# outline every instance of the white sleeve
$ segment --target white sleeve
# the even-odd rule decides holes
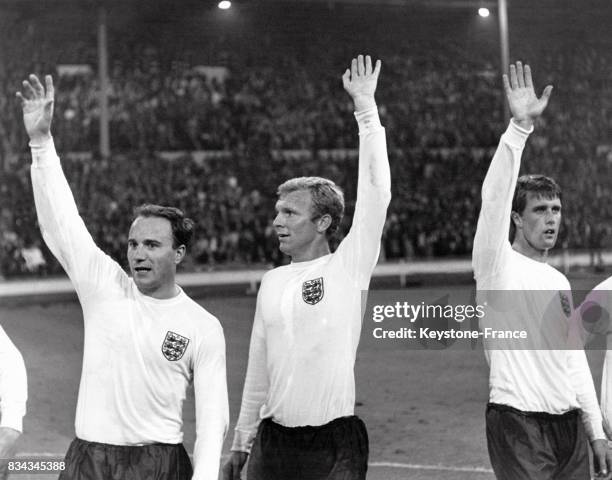
[[[574,388],[578,402],[581,408],[581,416],[588,436],[591,441],[598,439],[605,439],[602,416],[597,400],[596,392],[594,386],[590,370],[584,350],[568,350],[568,361],[570,380]]]
[[[511,120],[506,132],[502,135],[500,142],[492,160],[482,186],[482,202],[473,247],[472,264],[476,280],[483,280],[499,271],[505,250],[510,246],[508,237],[509,233],[511,208],[520,166],[520,161],[527,137],[531,131],[524,130]]]
[[[386,142],[385,131],[380,122],[377,107],[354,113],[358,122],[360,139],[357,195],[354,214],[351,229],[339,246],[336,253],[350,277],[355,279],[360,288],[366,289],[369,283],[372,272],[378,259],[381,237],[386,218],[387,208],[391,199],[391,177]]]
[[[260,411],[266,400],[269,388],[265,333],[264,324],[261,312],[262,293],[264,289],[263,280],[258,295],[254,322],[251,336],[247,369],[240,412],[231,449],[233,451],[241,451],[249,453],[260,422]]]
[[[0,427],[7,427],[22,432],[22,419],[26,412],[27,390],[27,378],[26,371],[23,359],[19,351],[6,334],[4,330],[0,326],[0,410],[1,416],[0,423]]]
[[[612,351],[608,350],[607,349],[603,365],[601,389],[601,399],[600,403],[604,426],[609,435],[612,434],[612,366]]]
[[[196,414],[196,440],[194,448],[194,480],[217,480],[223,443],[229,422],[229,412],[226,376],[226,366],[225,343],[222,329],[219,324],[199,346],[194,363],[194,387]]]
[[[62,170],[52,139],[39,146],[32,146],[33,163],[31,169],[32,182],[39,226],[46,244],[68,274],[81,300],[86,296],[98,290],[100,284],[108,284],[109,280],[124,281],[128,278],[119,265],[101,251],[95,244],[78,212],[72,193]]]

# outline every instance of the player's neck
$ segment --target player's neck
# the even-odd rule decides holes
[[[512,245],[512,248],[519,253],[533,260],[546,263],[548,259],[548,249],[538,249],[533,246],[524,238],[522,239],[516,238]]]
[[[138,290],[144,295],[158,300],[163,300],[170,299],[176,297],[179,293],[179,289],[177,285],[173,282],[172,284],[164,285],[158,287],[153,289],[148,289],[138,286]]]
[[[291,259],[293,263],[300,262],[304,262],[314,260],[323,256],[328,255],[331,251],[329,245],[327,241],[321,242],[314,242],[309,245],[302,251],[291,255]]]

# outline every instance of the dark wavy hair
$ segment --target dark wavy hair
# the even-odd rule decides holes
[[[512,211],[522,215],[525,209],[527,202],[527,198],[530,193],[542,198],[549,199],[562,198],[562,194],[561,189],[554,179],[540,174],[531,174],[529,175],[524,175],[518,178],[512,203]],[[511,219],[510,230],[510,242],[514,241],[514,237],[516,232],[516,227]]]
[[[193,237],[195,224],[193,220],[185,216],[182,210],[174,207],[163,206],[152,204],[142,204],[134,209],[134,220],[139,217],[158,217],[167,219],[170,222],[173,236],[173,248],[177,248],[182,245],[188,247]]]

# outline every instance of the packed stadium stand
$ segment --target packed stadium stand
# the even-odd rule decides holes
[[[229,14],[188,1],[186,9],[172,3],[151,2],[145,11],[138,1],[108,4],[110,157],[99,155],[99,120],[95,9],[77,1],[70,12],[38,3],[0,2],[0,246],[0,276],[47,275],[62,271],[40,240],[32,199],[27,141],[15,92],[28,73],[52,73],[56,79],[55,141],[83,217],[98,245],[122,263],[132,207],[144,202],[178,205],[197,221],[197,235],[187,268],[193,270],[282,263],[272,223],[276,186],[291,176],[318,175],[332,178],[346,190],[348,208],[343,231],[349,228],[355,195],[357,134],[349,100],[341,88],[340,77],[350,58],[361,51],[383,59],[378,105],[387,133],[394,191],[381,252],[387,260],[470,255],[479,205],[479,188],[500,134],[505,130],[495,20],[487,24],[466,9],[377,7],[360,5],[260,2],[255,6],[240,4]],[[612,81],[611,34],[603,14],[599,24],[581,17],[578,7],[562,1],[553,9],[545,1],[538,12],[518,1],[511,5],[511,60],[521,59],[533,64],[538,91],[551,82],[555,87],[550,107],[527,145],[523,170],[555,176],[563,188],[564,226],[560,243],[561,248],[596,249],[608,244],[612,223]],[[552,17],[546,30],[530,28],[530,20],[539,14]],[[592,3],[604,12],[612,13],[605,1]],[[572,42],[567,41],[566,29],[572,29]]]

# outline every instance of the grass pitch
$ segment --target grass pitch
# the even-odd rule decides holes
[[[356,364],[356,413],[365,420],[370,436],[370,478],[374,480],[421,479],[443,480],[492,479],[484,434],[484,411],[487,398],[488,368],[481,348],[470,350],[411,350],[372,338],[366,317]],[[63,456],[74,435],[74,416],[81,368],[83,331],[81,311],[77,302],[67,302],[0,307],[0,322],[24,356],[29,375],[29,403],[19,450],[25,454],[49,454]],[[234,426],[238,416],[247,361],[248,347],[255,302],[255,296],[226,296],[218,295],[198,300],[207,309],[219,318],[224,328],[227,344],[227,366],[231,424],[223,453],[228,453]],[[190,453],[193,447],[195,422],[192,391],[184,406],[185,445]],[[473,285],[465,284],[460,286],[434,287],[441,291],[444,287],[468,299],[473,296]],[[572,280],[574,289],[590,289],[602,278],[587,277]],[[600,380],[600,356],[589,352],[597,388]],[[409,289],[409,296],[416,303],[422,300],[424,286]],[[25,475],[13,476],[25,480]]]

